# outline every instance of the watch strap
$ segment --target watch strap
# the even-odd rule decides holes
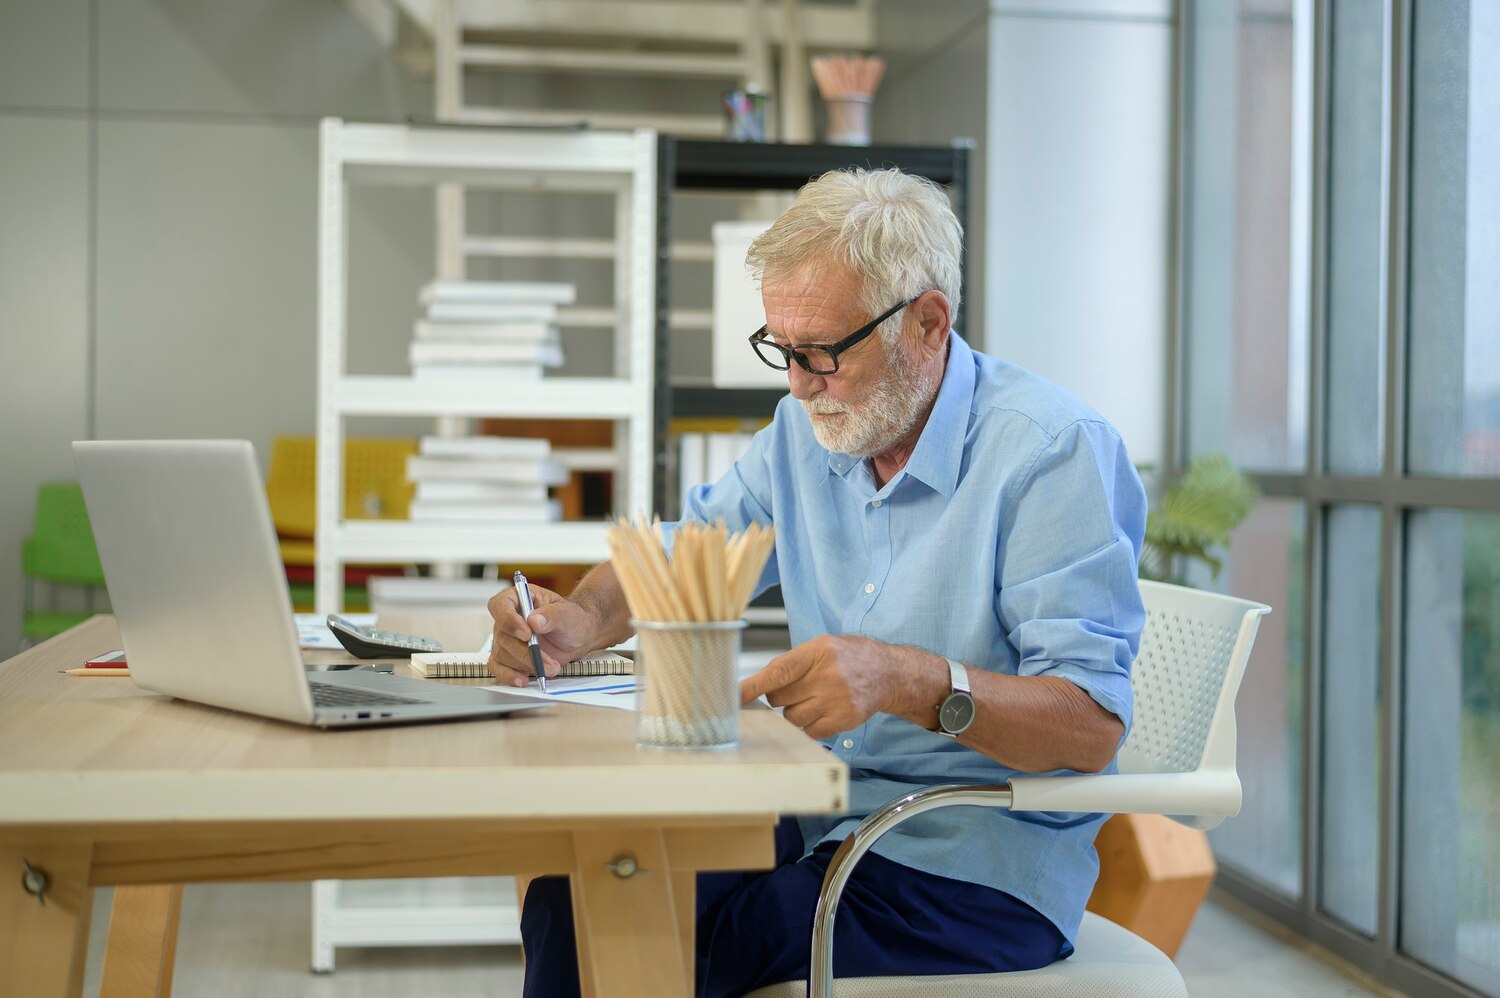
[[[950,658],[945,659],[949,667],[952,692],[961,692],[967,694],[973,693],[967,676],[967,670],[964,665]]]

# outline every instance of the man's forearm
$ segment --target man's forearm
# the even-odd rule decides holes
[[[976,709],[974,724],[958,738],[960,742],[1021,772],[1047,772],[1060,769],[1094,773],[1110,763],[1124,728],[1119,719],[1092,699],[1081,687],[1059,677],[1002,675],[971,667],[968,672]],[[952,691],[950,671],[944,658],[916,649],[909,649],[915,658],[890,712],[930,730],[937,730],[937,708]]]
[[[595,621],[596,631],[592,644],[595,649],[609,647],[623,641],[632,633],[629,623],[629,609],[621,587],[610,562],[605,562],[589,571],[568,598],[590,613]]]

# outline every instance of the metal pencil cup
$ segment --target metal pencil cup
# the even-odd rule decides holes
[[[733,747],[738,744],[740,703],[736,668],[745,621],[678,622],[631,620],[638,633],[637,682],[645,687],[638,697],[637,744],[650,747],[693,749]]]
[[[870,146],[870,135],[869,126],[871,103],[870,96],[850,96],[826,98],[827,126],[826,140],[829,144],[851,146]]]

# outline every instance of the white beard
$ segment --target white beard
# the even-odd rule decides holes
[[[829,398],[822,394],[800,402],[810,415],[815,436],[821,446],[830,451],[865,458],[883,453],[908,435],[935,396],[940,379],[941,371],[920,372],[910,364],[899,345],[885,346],[888,371],[857,406]],[[837,414],[837,419],[816,418],[820,414]]]

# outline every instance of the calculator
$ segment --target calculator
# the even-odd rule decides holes
[[[413,653],[433,653],[442,651],[442,645],[433,639],[409,634],[396,633],[359,625],[337,614],[329,614],[327,618],[327,624],[332,632],[347,651],[359,658],[407,658]]]

